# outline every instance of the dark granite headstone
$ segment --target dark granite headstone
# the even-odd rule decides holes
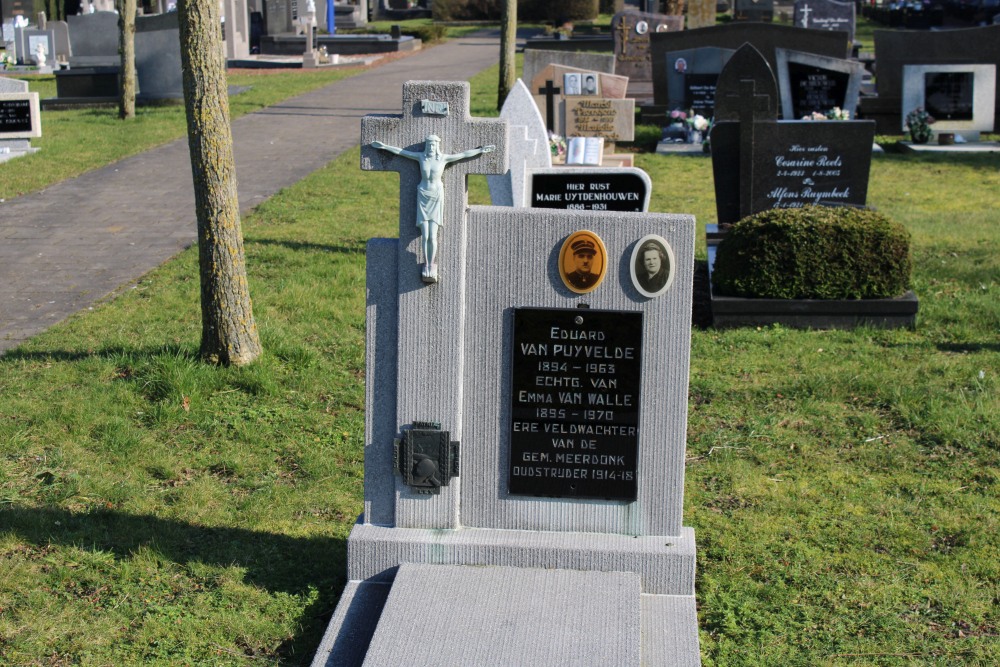
[[[856,20],[856,8],[854,2],[839,2],[835,0],[796,0],[794,6],[793,25],[798,27],[825,30],[837,30],[847,32],[850,40],[854,40]]]
[[[136,17],[135,56],[140,101],[183,98],[183,88],[178,20],[178,12],[170,12],[165,14]]]
[[[118,16],[116,12],[101,11],[91,14],[68,15],[70,45],[72,52],[69,62],[71,67],[85,67],[89,66],[100,67],[111,66],[120,64],[120,57],[118,51]]]
[[[711,134],[713,167],[719,223],[732,223],[748,215],[772,208],[798,208],[809,204],[865,206],[875,126],[872,121],[776,121],[777,87],[772,73],[761,55],[751,45],[744,45],[732,58],[719,78],[716,106],[716,121]]]
[[[574,167],[533,171],[529,176],[530,207],[576,210],[632,211],[641,213],[647,210],[650,193],[650,181],[648,176],[639,169],[629,168],[601,169],[585,169]]]
[[[738,49],[745,43],[750,43],[764,56],[773,71],[777,71],[776,49],[779,48],[843,59],[847,59],[851,53],[847,34],[840,31],[805,29],[770,23],[742,23],[727,24],[673,33],[669,32],[650,35],[650,47],[652,51],[654,89],[654,104],[666,107],[669,103],[669,92],[665,84],[668,80],[668,53],[705,47],[715,47],[723,49]],[[673,61],[669,61],[669,66],[673,67]]]
[[[665,73],[667,93],[667,105],[672,108],[691,109],[704,116],[711,118],[714,114],[714,99],[717,79],[725,64],[735,51],[731,49],[712,47],[703,47],[670,52],[665,55],[666,63]]]
[[[733,17],[736,21],[771,22],[774,16],[774,0],[735,0]]]
[[[826,113],[835,107],[845,110],[855,118],[864,68],[859,62],[779,49],[776,51],[778,62],[778,79],[781,98],[782,117],[787,120],[796,120],[814,112]]]
[[[1000,71],[1000,24],[974,28],[934,31],[913,31],[879,30],[874,31],[875,50],[878,55],[878,75],[876,80],[877,98],[865,98],[861,109],[866,117],[876,118],[880,132],[899,133],[902,123],[903,65],[923,65],[994,64]],[[997,122],[1000,118],[1000,87],[997,87],[994,102],[994,132],[998,130]]]
[[[25,95],[23,99],[6,99],[0,98],[0,138],[15,133],[20,134],[32,131],[31,101]]]
[[[612,19],[611,29],[614,41],[615,65],[615,74],[628,76],[631,96],[652,98],[652,66],[650,46],[650,33],[684,30],[684,20],[682,16],[627,11],[616,13]]]

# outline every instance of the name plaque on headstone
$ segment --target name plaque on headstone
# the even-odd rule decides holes
[[[973,112],[974,72],[927,72],[924,76],[924,93],[926,110],[937,120],[973,120]]]
[[[785,120],[799,119],[814,112],[825,113],[834,108],[843,106],[851,74],[844,72],[837,72],[796,62],[788,62],[788,69],[792,90],[794,118]]]
[[[684,78],[685,105],[696,113],[711,118],[714,111],[716,88],[718,74],[696,74],[687,74]]]
[[[0,101],[0,134],[11,133],[25,133],[32,132],[31,104],[29,99],[6,99]]]
[[[512,361],[509,493],[518,495],[634,501],[637,496],[637,470],[643,313],[581,309],[515,308]]]
[[[534,172],[531,177],[531,198],[529,206],[535,208],[553,208],[557,209],[643,212],[648,202],[649,189],[645,180],[638,173],[618,170],[596,170],[577,173],[558,172],[552,173]]]

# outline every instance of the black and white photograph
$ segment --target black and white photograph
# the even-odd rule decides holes
[[[675,264],[672,250],[666,240],[657,235],[648,235],[637,242],[631,258],[631,274],[634,286],[643,295],[649,297],[657,297],[665,293],[673,281]]]

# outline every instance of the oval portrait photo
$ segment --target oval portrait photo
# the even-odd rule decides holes
[[[636,244],[631,257],[631,273],[633,284],[642,295],[649,297],[659,296],[666,292],[673,280],[675,263],[672,250],[666,240],[657,235],[648,235],[639,240]]]
[[[572,291],[578,293],[587,293],[596,289],[603,279],[606,271],[607,263],[606,249],[602,241],[595,233],[584,230],[571,234],[563,244],[560,254],[560,275],[565,285]]]

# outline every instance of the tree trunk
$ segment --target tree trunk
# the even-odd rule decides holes
[[[248,364],[260,355],[261,349],[248,286],[238,201],[232,137],[229,117],[228,92],[218,0],[181,0],[178,4],[184,93],[197,216],[202,320],[201,356],[212,363],[240,365]]]
[[[497,109],[501,109],[507,96],[514,86],[517,77],[515,64],[517,15],[517,0],[504,0],[501,31],[500,64]]]
[[[119,118],[124,119],[133,119],[135,115],[136,81],[135,56],[135,37],[137,4],[135,0],[116,0],[115,4],[118,12],[120,66],[121,78],[119,104]]]

